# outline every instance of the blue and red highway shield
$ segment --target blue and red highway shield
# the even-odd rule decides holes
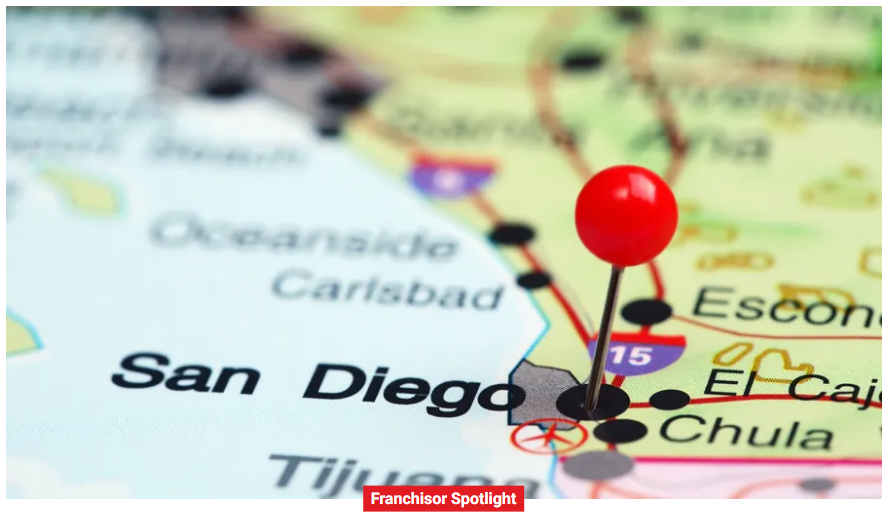
[[[655,335],[647,333],[612,333],[605,364],[606,372],[617,375],[626,376],[638,376],[652,373],[665,368],[677,361],[683,353],[686,347],[686,341],[684,336],[671,336]],[[594,338],[589,344],[588,349],[591,357],[594,353],[596,341]]]
[[[492,177],[495,171],[495,163],[488,160],[473,160],[435,157],[427,154],[421,154],[414,157],[414,162],[411,174],[411,182],[419,190],[430,197],[455,199],[471,195],[483,187]]]

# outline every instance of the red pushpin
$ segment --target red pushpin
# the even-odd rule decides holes
[[[593,255],[613,265],[601,322],[584,407],[587,412],[597,407],[621,278],[624,268],[645,263],[655,258],[668,246],[676,231],[678,219],[678,209],[674,195],[666,182],[653,172],[645,168],[631,165],[620,165],[605,169],[594,175],[585,185],[578,196],[575,212],[576,229],[581,241]]]

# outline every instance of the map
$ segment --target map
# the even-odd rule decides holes
[[[472,7],[186,8],[7,8],[6,314],[7,498],[360,498],[363,485],[519,485],[532,498],[882,498],[881,7],[710,7]],[[616,404],[591,419],[577,405],[588,378],[611,267],[584,249],[573,222],[579,189],[598,171],[621,163],[648,167],[669,183],[679,204],[679,228],[670,246],[654,261],[625,270],[602,389]]]

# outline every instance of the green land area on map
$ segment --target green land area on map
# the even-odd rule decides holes
[[[748,400],[697,405],[686,412],[701,418],[672,423],[675,439],[704,435],[684,444],[649,438],[620,448],[633,455],[699,456],[856,457],[880,456],[880,409],[847,402],[875,386],[876,407],[881,407],[881,104],[878,94],[882,76],[873,74],[874,46],[882,30],[861,30],[858,23],[826,23],[835,13],[825,9],[648,9],[658,29],[638,36],[592,8],[510,9],[491,17],[462,13],[462,37],[453,36],[453,13],[435,10],[371,13],[333,9],[265,9],[261,14],[332,44],[382,69],[392,83],[370,108],[373,119],[410,138],[407,144],[394,142],[368,124],[355,122],[349,135],[357,146],[383,163],[396,180],[404,180],[415,152],[492,159],[497,165],[495,178],[483,189],[483,199],[503,220],[531,225],[537,235],[530,247],[592,330],[600,313],[609,266],[591,257],[576,237],[569,204],[591,172],[616,164],[631,163],[651,168],[669,179],[681,208],[678,235],[654,265],[675,316],[651,330],[656,334],[686,337],[687,347],[678,361],[654,373],[624,379],[622,387],[636,403],[665,388],[684,390],[693,399],[703,399],[714,368],[744,371],[744,375],[715,376],[740,385],[709,385],[711,392],[742,394],[749,370],[759,370]],[[550,327],[526,358],[535,365],[568,370],[580,382],[588,376],[588,355],[563,307],[550,291],[533,296]],[[494,223],[474,198],[438,201],[435,205],[487,235]],[[650,266],[629,270],[620,291],[622,302],[656,296]],[[607,58],[593,71],[564,73],[562,57],[590,49]],[[655,433],[673,414],[649,408],[630,412]],[[518,274],[533,267],[524,253],[504,248],[503,253]],[[825,392],[820,402],[790,398],[789,383],[803,374],[822,376],[794,385],[799,398]],[[738,439],[728,430],[707,441],[716,419],[745,428]],[[760,444],[781,428],[780,445],[751,447],[745,443],[756,425]],[[638,332],[638,327],[618,318],[615,332]],[[860,71],[848,72],[834,63],[858,63]],[[812,62],[812,55],[828,55],[834,62]],[[603,448],[605,444],[590,440],[586,447]],[[865,21],[868,11],[851,12]],[[848,437],[832,443],[835,432]]]

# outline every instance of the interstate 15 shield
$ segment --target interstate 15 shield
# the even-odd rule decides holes
[[[465,197],[473,194],[483,187],[492,177],[495,171],[495,164],[487,160],[473,160],[444,158],[423,154],[415,155],[411,177],[411,181],[414,187],[430,197],[455,199]]]
[[[605,362],[605,369],[608,373],[625,376],[638,376],[652,373],[668,367],[679,359],[686,347],[686,339],[682,336],[670,336],[654,335],[647,333],[612,333]],[[590,356],[594,354],[596,340],[592,340],[588,347]]]

